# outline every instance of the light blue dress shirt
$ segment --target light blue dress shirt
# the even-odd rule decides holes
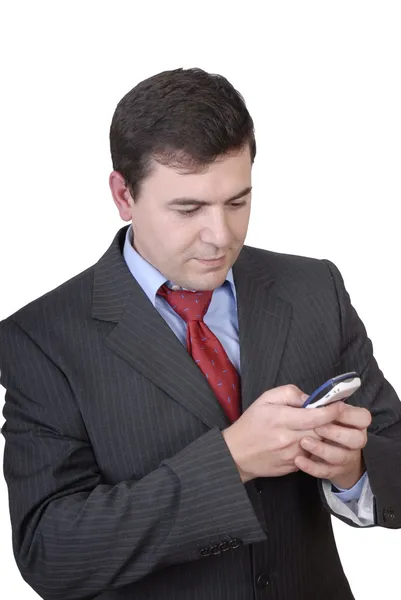
[[[231,361],[240,374],[240,365],[239,330],[237,311],[237,298],[232,269],[230,269],[223,285],[214,291],[210,305],[204,319],[206,324],[219,339]],[[130,271],[149,299],[182,343],[186,348],[186,325],[184,321],[171,307],[164,299],[157,295],[158,288],[165,283],[171,286],[174,282],[169,281],[152,265],[147,261],[132,247],[132,225],[127,230],[123,252],[123,256]],[[335,493],[338,498],[344,502],[359,499],[365,479],[367,475],[366,472],[353,488]]]

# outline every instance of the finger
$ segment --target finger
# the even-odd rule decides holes
[[[332,423],[327,425],[315,428],[315,432],[324,439],[329,440],[349,449],[354,450],[361,449],[367,444],[367,437],[366,428],[363,432],[359,429],[351,428]]]
[[[308,397],[309,396],[301,391],[297,386],[293,385],[283,385],[265,392],[264,401],[271,404],[276,404],[294,407],[298,408],[302,407]]]
[[[294,463],[297,468],[310,475],[318,479],[333,479],[337,475],[338,467],[330,465],[326,462],[316,462],[315,460],[306,458],[305,456],[298,456],[294,459]]]
[[[302,430],[294,432],[295,436],[298,441],[305,437],[311,437],[315,439],[321,440],[322,436],[318,434],[317,434],[316,430],[312,429],[310,430]]]
[[[372,416],[370,412],[366,408],[360,407],[356,407],[346,404],[344,410],[340,416],[338,422],[349,427],[361,429],[365,429],[369,427],[372,421]]]
[[[289,411],[287,418],[288,418],[288,427],[294,430],[302,430],[316,429],[316,428],[327,424],[339,420],[341,414],[344,409],[344,402],[336,402],[327,406],[316,408],[306,409],[302,409],[294,411]]]
[[[350,460],[352,451],[343,447],[339,447],[328,444],[323,441],[314,440],[313,438],[303,438],[300,443],[302,448],[316,457],[330,465],[341,466],[346,464]]]

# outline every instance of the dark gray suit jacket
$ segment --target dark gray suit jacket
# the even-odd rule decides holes
[[[332,530],[329,510],[317,480],[301,472],[282,477],[260,479],[243,485],[220,431],[229,425],[204,376],[131,275],[122,257],[125,226],[97,264],[15,313],[0,323],[0,355],[1,383],[6,389],[5,420],[5,475],[9,490],[14,552],[23,577],[44,598],[70,600],[89,598],[151,600],[248,600],[265,597],[274,600],[348,600],[353,597],[339,559]],[[378,368],[364,327],[350,304],[340,273],[331,262],[273,253],[245,246],[233,268],[238,300],[243,410],[271,387],[293,383],[308,393],[331,376],[354,369],[361,374],[363,385],[350,401],[368,408],[374,416],[364,456],[375,500],[376,524],[391,528],[401,528],[401,402]]]

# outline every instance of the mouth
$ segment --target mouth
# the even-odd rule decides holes
[[[219,266],[223,264],[225,260],[225,256],[223,254],[223,256],[213,259],[196,259],[201,263],[210,266]]]

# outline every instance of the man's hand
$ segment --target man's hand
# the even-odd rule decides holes
[[[362,452],[367,442],[367,429],[373,419],[367,409],[344,404],[344,410],[334,423],[315,428],[314,432],[324,439],[319,441],[308,436],[303,437],[300,443],[302,448],[311,454],[310,459],[303,454],[295,458],[294,463],[299,469],[317,478],[330,480],[336,487],[348,489],[354,486],[365,471]]]
[[[294,458],[307,454],[300,445],[300,440],[306,436],[321,440],[320,436],[315,432],[316,428],[338,421],[345,404],[338,402],[322,408],[308,410],[301,408],[305,400],[308,396],[292,384],[272,389],[262,394],[243,414],[235,423],[221,433],[224,438],[236,464],[243,482],[259,477],[268,477],[281,476],[300,470],[294,462]]]

